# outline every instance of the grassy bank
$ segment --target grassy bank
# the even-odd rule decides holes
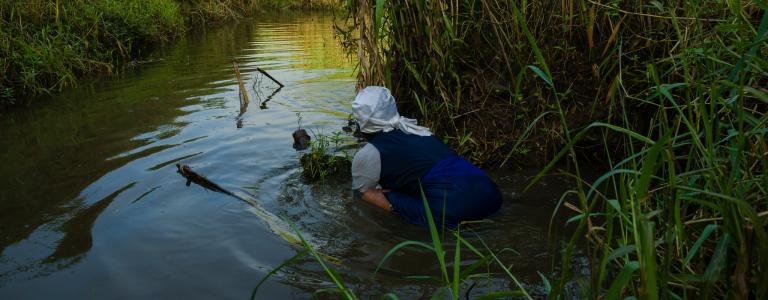
[[[550,162],[541,173],[551,172],[556,163],[567,162],[569,175],[577,182],[570,199],[558,206],[579,214],[569,222],[576,230],[563,255],[567,258],[578,240],[589,239],[590,282],[584,291],[587,297],[613,299],[635,296],[641,299],[725,298],[758,299],[768,297],[768,236],[766,230],[768,211],[768,143],[766,139],[768,119],[768,5],[763,1],[702,2],[698,1],[527,1],[465,0],[446,2],[408,1],[357,1],[352,5],[347,25],[358,28],[360,33],[342,29],[361,58],[361,84],[385,84],[393,88],[406,115],[421,119],[466,156],[491,166],[521,164],[533,156],[543,163]],[[605,165],[606,173],[594,182],[583,182],[578,168],[587,160]],[[567,264],[562,264],[559,277],[553,279],[552,296],[557,297],[570,277]]]
[[[330,8],[333,2],[329,0],[271,0],[261,1],[239,0],[198,0],[192,1],[170,0],[111,0],[77,1],[11,0],[0,3],[0,90],[0,107],[27,102],[29,97],[43,93],[53,93],[65,87],[76,84],[77,78],[90,73],[113,73],[121,62],[128,62],[141,57],[141,52],[153,46],[167,42],[193,26],[237,19],[263,9],[316,8]]]

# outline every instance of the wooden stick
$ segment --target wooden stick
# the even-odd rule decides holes
[[[257,67],[257,71],[261,73],[266,76],[274,82],[278,84],[281,88],[285,86],[284,85],[269,74],[265,71],[262,69]]]
[[[219,192],[238,198],[240,197],[216,184],[205,177],[193,171],[189,166],[177,163],[177,172],[181,175],[188,180],[186,184],[188,186],[193,182],[207,189],[214,191]]]
[[[236,60],[233,57],[232,61],[233,65],[233,69],[234,71],[239,84],[240,92],[242,96],[242,101],[245,103],[246,107],[249,102],[247,92],[244,86]],[[241,105],[242,107],[242,102]]]

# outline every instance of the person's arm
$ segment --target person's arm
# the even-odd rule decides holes
[[[352,185],[353,189],[360,192],[362,200],[375,206],[391,212],[391,206],[384,193],[389,191],[379,189],[378,179],[379,181],[381,167],[380,154],[376,148],[371,144],[367,144],[356,153],[353,159],[351,171],[352,175]]]
[[[393,210],[392,206],[384,194],[390,190],[386,190],[371,188],[362,193],[361,196],[362,200],[379,208],[389,211]]]

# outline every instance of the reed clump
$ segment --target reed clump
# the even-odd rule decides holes
[[[385,84],[393,88],[403,109],[420,118],[463,154],[477,162],[498,166],[535,158],[548,163],[539,176],[551,171],[557,163],[565,161],[577,187],[559,204],[576,214],[569,222],[576,231],[563,252],[567,263],[576,243],[587,238],[591,269],[587,294],[594,298],[617,299],[632,296],[642,299],[732,298],[761,299],[768,296],[768,200],[768,141],[768,72],[768,4],[764,1],[703,2],[699,1],[493,1],[359,1],[352,3],[347,23],[361,30],[356,34],[340,26],[339,31],[361,58],[361,84]],[[598,161],[607,171],[594,182],[584,181],[578,166]],[[560,296],[567,281],[573,279],[564,263],[552,285],[551,298]]]
[[[352,157],[345,151],[338,151],[342,137],[341,133],[333,134],[314,134],[314,138],[309,141],[309,150],[300,156],[300,162],[302,166],[302,174],[303,178],[310,182],[322,180],[331,175],[337,176],[350,177]]]

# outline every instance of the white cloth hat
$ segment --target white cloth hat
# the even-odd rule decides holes
[[[433,134],[428,128],[418,125],[416,120],[400,116],[397,110],[395,100],[387,88],[378,86],[368,86],[359,92],[352,103],[353,112],[362,133],[375,133],[380,131],[387,132],[398,129],[408,134],[415,134],[421,136],[429,136]]]

